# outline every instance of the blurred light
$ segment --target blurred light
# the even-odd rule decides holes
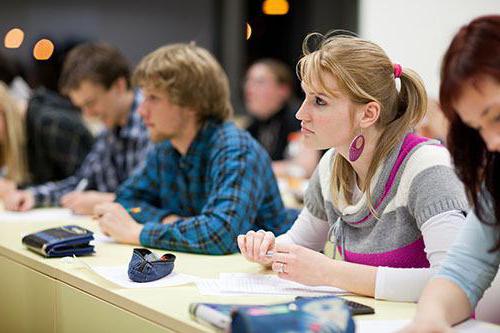
[[[4,46],[7,48],[19,48],[22,43],[24,39],[24,33],[21,29],[17,28],[14,28],[7,32],[5,36],[4,41]]]
[[[252,34],[252,29],[249,23],[246,23],[246,40],[249,40]]]
[[[40,39],[35,45],[33,49],[33,55],[36,60],[46,60],[50,58],[53,53],[54,49],[54,45],[51,40],[45,39]]]
[[[265,0],[262,7],[263,13],[267,15],[285,15],[288,13],[289,9],[289,5],[287,1],[288,0]]]

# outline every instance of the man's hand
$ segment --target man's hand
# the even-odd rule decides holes
[[[112,237],[116,242],[138,245],[140,244],[140,239],[139,237],[143,226],[135,221],[129,214],[124,207],[117,203],[105,203],[95,206],[94,213],[101,229],[104,234]]]
[[[77,192],[71,192],[65,195],[61,198],[60,203],[62,207],[70,209],[73,213],[83,215],[90,215],[94,213],[94,208],[97,204],[113,202],[116,196],[112,193],[106,193],[94,191]]]
[[[162,219],[162,224],[171,224],[181,219],[181,217],[177,215],[172,214],[167,216]]]

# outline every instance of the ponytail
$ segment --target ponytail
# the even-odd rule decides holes
[[[362,104],[373,102],[379,103],[381,109],[380,116],[375,125],[381,130],[381,135],[375,149],[374,156],[370,164],[365,181],[361,190],[366,193],[368,206],[372,213],[376,216],[371,199],[370,184],[378,168],[392,151],[398,146],[407,132],[411,131],[424,116],[427,108],[427,98],[423,82],[412,69],[397,67],[397,73],[393,64],[383,50],[376,44],[356,37],[343,35],[332,35],[325,37],[316,33],[307,36],[303,44],[304,55],[300,60],[298,66],[299,77],[309,86],[313,81],[320,82],[323,90],[328,93],[328,88],[323,84],[322,75],[327,72],[335,78],[341,90],[347,94],[352,102]],[[355,174],[350,163],[340,154],[336,154],[332,166],[332,201],[337,206],[342,196],[346,203],[352,203],[352,191],[355,179]],[[310,39],[318,40],[322,38],[316,45],[317,49],[313,51],[309,50]],[[401,86],[399,93],[396,87],[395,80],[400,80]]]

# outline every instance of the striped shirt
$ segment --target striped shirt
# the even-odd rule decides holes
[[[157,144],[148,157],[143,169],[137,172],[122,185],[117,192],[117,201],[126,208],[141,207],[141,212],[132,215],[144,227],[140,235],[140,243],[145,246],[171,250],[210,254],[226,254],[238,251],[236,240],[237,235],[252,230],[265,229],[280,234],[287,230],[296,217],[296,211],[285,211],[271,166],[270,158],[266,152],[248,133],[237,128],[230,122],[220,124],[212,121],[207,121],[197,135],[185,156],[179,154],[168,140]],[[172,214],[180,216],[179,220],[172,224],[162,224],[161,219]]]
[[[137,110],[141,98],[140,94],[136,93],[127,122],[123,127],[116,127],[110,130],[106,129],[96,139],[91,151],[75,174],[65,179],[55,182],[49,182],[29,189],[34,194],[36,206],[54,206],[59,204],[59,200],[63,195],[72,191],[83,178],[88,180],[87,190],[96,190],[100,192],[115,192],[118,187],[144,160],[147,148],[150,144],[148,132]]]

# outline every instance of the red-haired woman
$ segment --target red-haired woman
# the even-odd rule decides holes
[[[450,252],[439,273],[426,287],[420,300],[416,317],[413,323],[404,332],[451,332],[451,325],[470,317],[477,303],[498,272],[500,260],[500,16],[486,16],[478,18],[461,28],[453,40],[444,58],[442,69],[442,82],[440,92],[441,106],[451,123],[448,143],[459,176],[464,183],[474,208],[468,216],[465,225]]]

